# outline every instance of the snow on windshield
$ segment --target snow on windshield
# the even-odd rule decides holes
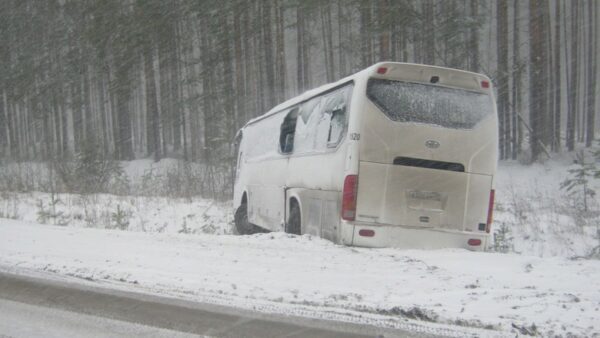
[[[436,86],[380,79],[369,79],[366,96],[374,103],[392,120],[400,122],[413,122],[436,125],[449,128],[460,129],[470,129],[485,118],[493,114],[493,103],[489,95],[485,94],[458,89]]]

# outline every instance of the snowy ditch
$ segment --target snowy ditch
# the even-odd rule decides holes
[[[44,224],[64,226],[125,230],[138,232],[176,233],[195,234],[199,233],[220,235],[233,233],[233,217],[231,211],[231,203],[197,198],[190,199],[138,196],[120,196],[104,194],[83,195],[67,194],[53,194],[37,192],[25,193],[1,192],[0,197],[0,217]]]
[[[41,193],[34,190],[47,186],[47,167],[40,163],[30,163],[18,166],[0,167],[0,177],[5,178],[3,173],[20,176],[13,188],[25,185],[25,190],[34,192],[19,193],[0,190],[0,218],[16,219],[45,224],[125,230],[141,232],[204,234],[234,234],[231,202],[220,202],[196,197],[182,198],[150,196],[154,194],[165,195],[167,187],[173,180],[182,185],[182,165],[174,160],[166,159],[156,163],[146,159],[122,163],[130,190],[134,190],[135,195],[92,194],[88,195]],[[581,211],[580,194],[568,194],[559,187],[572,165],[572,158],[567,153],[544,164],[537,163],[527,166],[514,162],[500,162],[495,184],[496,194],[493,233],[490,249],[497,252],[512,252],[543,257],[557,256],[564,257],[587,257],[596,249],[600,248],[600,204],[596,195],[589,199],[590,210],[586,212]],[[600,191],[600,180],[595,180],[589,185],[593,190]]]
[[[596,260],[575,260],[494,253],[477,253],[464,250],[441,250],[429,251],[386,249],[365,249],[339,246],[319,238],[272,233],[249,236],[151,233],[41,225],[22,221],[2,219],[0,223],[0,268],[5,271],[23,273],[34,271],[75,278],[99,284],[184,298],[191,300],[264,311],[355,322],[390,327],[409,328],[448,335],[463,335],[492,336],[513,333],[545,335],[570,335],[589,336],[600,333],[600,290],[594,286],[600,278],[600,262]]]
[[[0,192],[0,270],[21,273],[39,272],[117,288],[122,288],[266,312],[283,313],[415,330],[452,336],[534,335],[592,336],[600,334],[600,291],[596,286],[600,276],[600,260],[584,259],[598,244],[598,216],[593,210],[585,216],[575,213],[577,200],[567,196],[557,187],[564,178],[569,158],[526,167],[513,163],[501,163],[496,185],[495,236],[491,249],[498,252],[477,253],[460,250],[425,251],[392,249],[364,249],[339,246],[318,238],[277,233],[242,236],[233,235],[231,204],[198,198],[184,199],[142,196],[88,195]],[[595,198],[591,206],[598,207]]]

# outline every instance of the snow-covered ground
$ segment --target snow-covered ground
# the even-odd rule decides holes
[[[128,230],[130,231],[145,232],[186,233],[230,234],[233,232],[231,204],[198,198],[185,199],[139,196],[119,196],[104,194],[86,195],[42,193],[38,192],[24,193],[0,192],[0,217],[22,220],[38,223],[76,227],[85,227]]]
[[[79,227],[114,228],[146,232],[233,234],[231,203],[214,201],[195,197],[186,199],[147,196],[143,194],[156,187],[158,193],[165,194],[164,186],[168,184],[169,171],[180,175],[177,160],[165,159],[157,163],[150,160],[139,160],[121,163],[135,191],[144,195],[122,196],[102,194],[84,196],[67,194],[54,195],[39,192],[19,193],[0,191],[0,217],[47,224],[60,224]],[[592,250],[600,245],[600,204],[597,196],[590,199],[590,211],[584,213],[581,209],[581,194],[570,195],[559,186],[568,175],[568,169],[572,167],[572,154],[563,154],[547,162],[522,165],[517,162],[500,162],[496,182],[496,203],[494,213],[494,234],[490,246],[493,251],[518,253],[543,257],[557,256],[566,257],[581,257],[589,255]],[[0,168],[0,175],[21,175],[19,181],[28,186],[43,186],[47,170],[43,164],[30,163],[19,166],[14,164]],[[590,182],[595,191],[600,191],[600,179]]]
[[[536,163],[529,165],[522,165],[517,162],[500,162],[496,179],[496,200],[493,229],[497,239],[499,232],[506,231],[506,240],[497,241],[498,250],[545,257],[553,256],[572,257],[588,256],[592,250],[600,245],[600,206],[597,195],[589,198],[589,210],[584,213],[582,203],[582,193],[577,190],[569,194],[560,185],[569,175],[568,170],[574,167],[572,154],[562,154],[544,163]],[[590,187],[600,193],[600,179],[590,179]]]
[[[496,183],[495,236],[489,253],[475,253],[462,250],[411,251],[396,249],[365,249],[344,247],[310,236],[297,237],[279,233],[248,236],[233,236],[231,204],[197,198],[183,199],[143,196],[87,195],[0,192],[0,269],[20,273],[34,272],[79,279],[86,282],[257,310],[420,330],[459,336],[470,334],[478,336],[513,334],[600,336],[600,260],[584,259],[599,244],[600,208],[597,197],[592,198],[588,213],[581,212],[580,195],[569,195],[559,188],[573,162],[568,154],[544,163],[524,166],[514,162],[500,162]],[[148,172],[147,167],[158,170],[175,166],[173,162],[154,164],[150,161],[136,161],[123,166],[133,183]],[[599,191],[598,182],[592,182],[592,187]]]
[[[21,221],[2,219],[0,223],[0,266],[2,270],[12,272],[41,271],[58,275],[74,277],[96,283],[179,297],[199,301],[266,311],[351,321],[384,326],[409,327],[448,334],[501,335],[522,331],[546,336],[552,334],[586,336],[600,335],[600,290],[597,283],[600,278],[600,261],[547,258],[510,254],[469,252],[463,249],[427,251],[391,249],[365,249],[339,246],[318,238],[277,233],[248,236],[198,234],[194,235],[137,232],[42,225]],[[459,325],[461,329],[451,329],[446,325]]]

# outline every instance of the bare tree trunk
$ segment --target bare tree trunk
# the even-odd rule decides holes
[[[170,84],[170,94],[172,109],[173,150],[178,153],[181,150],[183,137],[182,129],[184,123],[183,118],[183,112],[181,103],[181,86],[179,66],[181,62],[179,36],[177,28],[179,24],[178,22],[172,22],[170,29],[171,40],[169,44],[170,51],[169,56]]]
[[[578,39],[578,23],[579,17],[578,2],[574,1],[569,4],[571,4],[571,36],[570,57],[568,58],[567,67],[569,76],[568,99],[567,129],[566,132],[566,145],[568,150],[570,151],[574,150],[575,144],[575,139],[577,112],[577,108],[578,94],[577,90],[578,84]]]
[[[529,4],[530,30],[530,78],[529,82],[530,90],[529,104],[530,110],[530,125],[532,129],[530,137],[530,144],[532,151],[532,159],[536,160],[542,151],[540,142],[543,142],[545,123],[547,111],[546,102],[545,76],[546,62],[545,56],[546,50],[545,45],[546,39],[544,35],[543,4],[543,0],[531,0]]]
[[[277,30],[276,37],[276,82],[277,94],[276,102],[281,102],[285,100],[286,72],[285,42],[285,36],[284,38],[285,28],[284,22],[285,16],[284,5],[279,1],[277,1],[275,10],[277,14],[276,25]],[[331,53],[333,53],[332,49]]]
[[[233,36],[235,67],[236,70],[235,75],[236,84],[235,107],[234,112],[235,110],[236,129],[239,129],[246,121],[246,116],[241,116],[240,112],[245,110],[243,103],[245,98],[244,83],[246,80],[243,59],[242,42],[241,17],[240,19],[242,9],[236,7],[236,13],[234,13],[233,24]]]
[[[551,89],[552,81],[552,50],[551,45],[552,41],[550,20],[551,18],[549,1],[543,1],[541,6],[544,40],[544,50],[542,62],[544,67],[544,73],[548,74],[546,81],[543,82],[543,98],[545,99],[544,106],[544,110],[542,122],[543,123],[541,132],[542,138],[542,142],[546,145],[550,145],[553,150],[555,149],[553,135],[555,115],[553,109],[553,94]]]
[[[146,133],[147,139],[147,154],[153,154],[155,162],[161,160],[161,151],[159,133],[159,121],[158,110],[157,93],[155,83],[153,55],[154,55],[153,47],[148,45],[144,53],[144,67],[146,82],[146,100],[147,114],[146,114],[148,121],[146,125],[148,129]]]
[[[271,16],[272,8],[270,1],[262,1],[262,8],[263,38],[264,44],[265,62],[264,64],[266,68],[265,72],[266,76],[267,91],[266,95],[268,99],[267,105],[269,109],[276,104],[275,89],[275,74],[273,53],[274,53],[272,34]]]
[[[424,33],[423,59],[423,63],[432,65],[435,64],[435,27],[434,4],[433,0],[422,0],[424,22],[423,23],[425,34]]]
[[[390,7],[390,0],[382,0],[384,1],[379,1],[377,5],[378,9],[379,50],[379,61],[390,60],[390,27],[388,23],[390,21],[389,18],[391,8]]]
[[[561,145],[560,135],[561,133],[561,86],[562,82],[561,79],[561,62],[560,51],[561,47],[560,40],[560,1],[555,1],[555,39],[553,49],[554,47],[554,96],[554,125],[553,132],[555,143],[554,141],[553,147],[555,151],[560,151]]]
[[[212,100],[213,96],[210,89],[212,88],[211,73],[211,67],[209,63],[210,59],[208,54],[211,50],[211,47],[208,34],[208,26],[207,19],[202,21],[201,39],[202,63],[202,94],[204,126],[205,126],[203,138],[204,138],[203,158],[209,165],[212,164],[213,159],[212,154],[213,138],[214,131],[211,127],[213,106]]]
[[[10,130],[9,125],[6,89],[2,88],[2,108],[0,112],[0,127],[1,131],[0,135],[2,138],[0,141],[1,150],[0,155],[5,156],[8,158],[10,154]],[[47,122],[47,114],[45,114],[45,130],[49,130],[46,126]]]
[[[322,32],[323,48],[325,63],[326,78],[327,82],[333,82],[335,78],[335,69],[333,53],[333,49],[331,15],[331,9],[329,3],[325,3],[321,5],[321,9],[320,11]]]
[[[521,152],[522,138],[522,129],[518,116],[521,110],[521,80],[522,76],[520,55],[520,51],[519,6],[519,0],[513,0],[513,11],[513,59],[512,63],[513,67],[512,100],[512,112],[511,125],[512,129],[511,133],[512,137],[512,158],[513,160],[517,159],[517,155]]]
[[[338,76],[343,77],[346,73],[346,46],[345,41],[346,21],[344,13],[344,0],[337,0],[337,10],[338,32],[338,69],[339,71]]]
[[[507,2],[503,1],[498,1],[496,14],[497,32],[497,52],[498,56],[497,81],[498,106],[499,122],[499,132],[500,136],[499,145],[500,158],[504,159],[508,158],[510,151],[510,125],[508,105],[509,94],[508,75],[508,15]]]
[[[596,29],[595,31],[596,25],[594,22],[594,1],[588,1],[588,22],[587,26],[588,30],[588,41],[587,46],[588,50],[587,65],[587,83],[586,87],[587,91],[587,102],[586,107],[587,113],[586,136],[585,142],[587,147],[591,146],[595,136],[595,112],[596,86],[597,56],[595,53],[596,44],[598,43],[595,37]]]
[[[297,93],[304,91],[308,86],[306,79],[306,67],[309,67],[305,62],[305,57],[306,53],[305,50],[307,47],[306,42],[304,38],[305,33],[304,24],[304,11],[303,4],[299,3],[296,8],[296,15],[297,49]]]
[[[118,152],[118,158],[122,160],[133,160],[132,141],[130,113],[128,102],[130,97],[127,88],[118,88],[116,98],[118,138],[115,139]]]
[[[468,44],[468,54],[467,52],[469,69],[474,72],[480,72],[479,51],[479,29],[474,24],[469,33],[470,36]],[[479,13],[479,0],[470,0],[470,14],[471,18],[478,19]],[[517,6],[516,2],[513,6]]]
[[[73,111],[72,92],[71,87],[68,83],[64,88],[66,99],[64,114],[64,120],[65,122],[63,126],[64,130],[63,132],[65,136],[66,135],[64,144],[66,153],[72,155],[75,150],[75,141]]]
[[[297,39],[296,43],[297,55],[296,59],[297,65],[297,93],[301,92],[305,89],[306,85],[304,82],[304,71],[303,48],[305,48],[304,37],[303,20],[304,12],[303,14],[302,4],[298,4],[296,7],[296,35]]]
[[[235,86],[233,70],[234,60],[232,57],[230,40],[232,40],[228,29],[225,30],[221,46],[222,61],[224,66],[224,82],[223,101],[220,105],[225,114],[218,114],[218,118],[224,122],[225,130],[220,130],[222,136],[224,136],[224,141],[220,142],[219,147],[223,142],[229,148],[231,146],[235,131],[235,124],[234,115],[235,105],[234,107],[235,94],[234,90]],[[270,95],[271,99],[271,105],[273,105],[275,94],[274,81],[275,83],[275,75],[273,70],[275,65],[267,64],[267,71],[273,73],[268,80],[271,91]],[[228,15],[224,12],[220,18],[220,27],[227,27],[228,23]],[[272,55],[272,45],[268,47],[267,55]],[[270,28],[265,34],[271,35]],[[272,62],[272,58],[267,58],[267,62]],[[220,164],[230,165],[229,161]],[[268,8],[270,12],[270,5]],[[228,149],[228,155],[230,149]]]
[[[360,2],[360,20],[361,42],[361,67],[367,67],[373,63],[373,56],[372,49],[373,51],[371,33],[373,29],[372,26],[371,6],[372,6],[371,2]]]

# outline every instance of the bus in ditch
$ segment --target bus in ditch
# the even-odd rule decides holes
[[[260,231],[283,231],[294,234],[312,234],[340,244],[365,247],[395,247],[428,249],[454,247],[480,251],[485,249],[489,237],[494,200],[494,177],[497,165],[498,127],[496,106],[490,79],[480,74],[454,69],[418,64],[382,62],[338,81],[307,92],[278,105],[263,115],[249,121],[236,135],[237,158],[235,170],[234,198],[235,224],[239,233],[248,234]]]

